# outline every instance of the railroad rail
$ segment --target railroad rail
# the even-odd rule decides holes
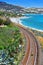
[[[22,60],[20,65],[38,65],[38,42],[36,38],[33,34],[34,33],[32,33],[25,28],[19,25],[18,26],[25,36],[27,41],[26,45],[27,43],[25,54],[23,60]]]

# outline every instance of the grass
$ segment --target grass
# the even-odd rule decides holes
[[[15,33],[18,29],[19,28],[13,27],[15,28],[8,27],[0,27],[0,49],[3,44],[3,48],[4,46],[6,47],[10,44],[12,44],[14,40],[12,40],[16,38],[14,38],[15,36],[14,37]],[[17,36],[18,36],[18,35],[17,34]],[[6,45],[7,46],[5,46],[5,45]]]
[[[7,58],[6,59],[10,58],[9,57],[14,59],[14,62],[16,62],[16,65],[18,65],[18,63],[19,63],[22,56],[21,52],[19,52],[23,50],[22,42],[22,37],[18,27],[16,26],[7,26],[5,27],[0,27],[0,50],[4,50],[5,54],[6,52]],[[19,46],[20,44],[22,47],[20,49]],[[20,53],[20,57],[19,55]],[[19,60],[18,58],[19,56]]]
[[[43,48],[43,37],[39,36],[36,36],[40,43],[42,50]]]
[[[21,33],[19,28],[11,22],[8,18],[5,20],[2,18],[0,18],[0,52],[2,49],[3,53],[0,53],[0,57],[2,57],[4,53],[4,58],[1,60],[6,63],[5,61],[7,61],[7,59],[10,64],[11,65],[13,65],[14,62],[14,65],[18,65],[23,57],[24,53],[24,48],[25,44],[23,40],[24,40],[24,35]],[[8,63],[7,65],[9,65]],[[1,61],[0,60],[0,62],[1,62]]]

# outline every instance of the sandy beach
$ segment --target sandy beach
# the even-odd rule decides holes
[[[41,30],[34,28],[27,26],[26,26],[21,23],[22,21],[19,19],[29,18],[31,17],[19,17],[15,18],[13,17],[8,18],[12,21],[11,22],[19,24],[27,28],[28,28],[41,32],[43,32],[43,30]]]

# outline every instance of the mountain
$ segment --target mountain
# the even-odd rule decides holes
[[[0,11],[8,12],[15,13],[43,13],[43,8],[26,8],[19,6],[14,5],[6,3],[7,2],[0,2]]]
[[[7,2],[0,2],[0,10],[5,11],[6,11],[10,12],[8,11],[13,12],[19,12],[23,10],[25,8],[18,6],[14,5],[6,3]]]
[[[26,7],[25,12],[30,13],[38,13],[36,14],[40,13],[43,13],[43,8],[36,8],[32,7],[34,8],[27,8]]]

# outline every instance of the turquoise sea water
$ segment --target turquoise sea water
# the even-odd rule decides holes
[[[30,14],[26,15],[26,14],[24,15],[30,18],[25,18],[21,19],[22,22],[21,23],[26,26],[37,29],[42,30],[43,30],[43,14]]]

